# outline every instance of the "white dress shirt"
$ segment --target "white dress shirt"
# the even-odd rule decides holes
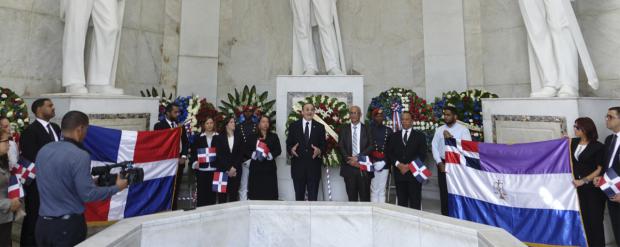
[[[177,126],[176,122],[173,122],[169,120],[166,118],[165,119],[171,128],[176,128]]]
[[[412,134],[412,128],[408,128],[410,129],[403,129],[401,133],[401,136],[403,140],[403,143],[407,143],[408,139],[410,139]],[[405,133],[407,133],[407,140],[403,139],[405,138]]]
[[[306,134],[305,133],[305,129],[306,123],[310,123],[308,125],[308,136],[311,136],[312,126],[312,121],[308,121],[305,119],[303,119],[302,122],[302,133]]]
[[[352,146],[352,155],[355,156],[360,153],[360,148],[361,142],[360,144],[361,128],[361,123],[358,122],[357,124],[351,124],[351,128],[352,138],[351,143],[353,143],[353,140],[356,139],[358,144],[356,148],[358,149],[354,150],[353,149],[354,147]],[[352,135],[355,133],[355,136]],[[354,131],[354,127],[356,128]]]
[[[436,129],[432,142],[432,152],[434,160],[438,163],[442,162],[442,159],[445,159],[445,141],[443,133],[445,129],[456,139],[467,140],[471,140],[471,136],[469,130],[464,126],[458,123],[454,123],[452,127],[449,127],[445,124]]]
[[[233,152],[234,140],[234,135],[230,136],[228,136],[228,141],[229,149],[231,153]]]
[[[52,134],[54,137],[55,141],[59,141],[59,139],[56,133],[53,128],[48,121],[43,120],[39,118],[36,118],[37,121],[42,125],[45,130],[49,133],[48,126],[52,129]]]

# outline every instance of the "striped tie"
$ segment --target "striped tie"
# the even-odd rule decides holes
[[[358,145],[357,130],[357,126],[353,126],[352,146],[352,152],[353,156],[357,156],[359,152],[358,149]]]

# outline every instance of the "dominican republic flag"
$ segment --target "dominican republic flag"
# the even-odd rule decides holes
[[[112,129],[95,126],[90,126],[85,140],[84,145],[91,155],[91,167],[99,166],[127,161],[134,161],[134,167],[141,167],[144,171],[144,183],[133,185],[104,201],[92,202],[86,204],[85,216],[87,221],[110,221],[170,210],[173,196],[173,189],[180,151],[181,128],[152,131],[128,131]],[[111,173],[117,173],[120,168],[114,168]]]
[[[368,156],[358,156],[358,162],[360,166],[360,169],[361,171],[374,172],[374,167]]]
[[[576,189],[572,184],[573,178],[570,158],[569,139],[562,139],[532,143],[508,145],[473,142],[473,141],[445,139],[446,150],[445,159],[447,176],[449,216],[457,218],[472,221],[502,228],[530,246],[587,246],[586,240],[581,218]]]
[[[213,176],[212,191],[215,192],[222,193],[226,193],[227,191],[227,187],[228,175],[224,172],[214,172]]]
[[[23,188],[21,183],[16,175],[10,175],[9,179],[8,194],[8,199],[16,199],[23,198],[25,195]]]
[[[22,184],[27,184],[31,182],[36,176],[36,164],[27,160],[22,157],[21,156],[19,160],[17,163],[14,167],[11,168],[11,174],[16,175],[19,180]]]
[[[423,184],[428,181],[428,180],[432,175],[432,173],[422,161],[418,159],[415,160],[408,164],[409,169],[413,175],[419,183]]]
[[[620,178],[617,174],[614,169],[609,169],[605,172],[604,176],[602,176],[597,185],[602,190],[603,190],[608,197],[611,197],[619,193],[620,193]]]
[[[198,162],[199,164],[203,164],[215,162],[216,158],[216,149],[215,147],[211,147],[209,148],[201,148],[197,149],[197,154]]]
[[[269,148],[265,142],[260,140],[257,140],[256,149],[255,151],[257,159],[262,161],[263,160],[268,158],[270,153],[270,149]]]

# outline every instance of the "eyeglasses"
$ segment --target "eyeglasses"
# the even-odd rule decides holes
[[[617,119],[618,117],[617,116],[607,115],[606,114],[605,119],[608,120]]]
[[[578,130],[582,130],[581,129],[578,125],[573,125],[574,129]]]

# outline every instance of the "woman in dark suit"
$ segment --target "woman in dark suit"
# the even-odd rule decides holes
[[[191,148],[192,152],[190,163],[195,172],[196,180],[196,206],[204,206],[216,204],[216,193],[212,191],[213,172],[217,170],[216,163],[214,162],[200,163],[198,160],[198,150],[211,148],[215,146],[215,138],[218,134],[215,129],[216,124],[214,119],[208,116],[202,126],[202,134],[196,139]],[[217,154],[216,159],[217,161]]]
[[[573,166],[574,179],[573,183],[577,190],[581,211],[582,218],[589,246],[605,246],[605,242],[603,224],[604,210],[606,198],[604,193],[592,183],[593,179],[601,173],[602,167],[604,160],[605,149],[603,144],[597,141],[598,135],[594,122],[589,117],[577,118],[573,126],[576,137],[571,140],[571,155]]]
[[[243,141],[240,134],[235,134],[235,126],[236,126],[234,117],[230,116],[225,119],[225,125],[223,131],[215,137],[215,144],[217,156],[216,163],[219,172],[224,172],[228,175],[227,192],[218,194],[218,203],[232,202],[239,200],[239,189],[241,173],[241,167],[243,160]]]
[[[249,192],[249,199],[254,200],[278,200],[277,168],[275,160],[281,153],[281,147],[277,134],[270,132],[270,120],[267,116],[262,116],[259,121],[258,129],[258,133],[254,134],[250,136],[247,143],[246,154],[252,158],[250,165],[250,169],[248,186]],[[257,144],[259,140],[263,143],[265,143],[269,150],[269,154],[265,157],[257,153]]]

